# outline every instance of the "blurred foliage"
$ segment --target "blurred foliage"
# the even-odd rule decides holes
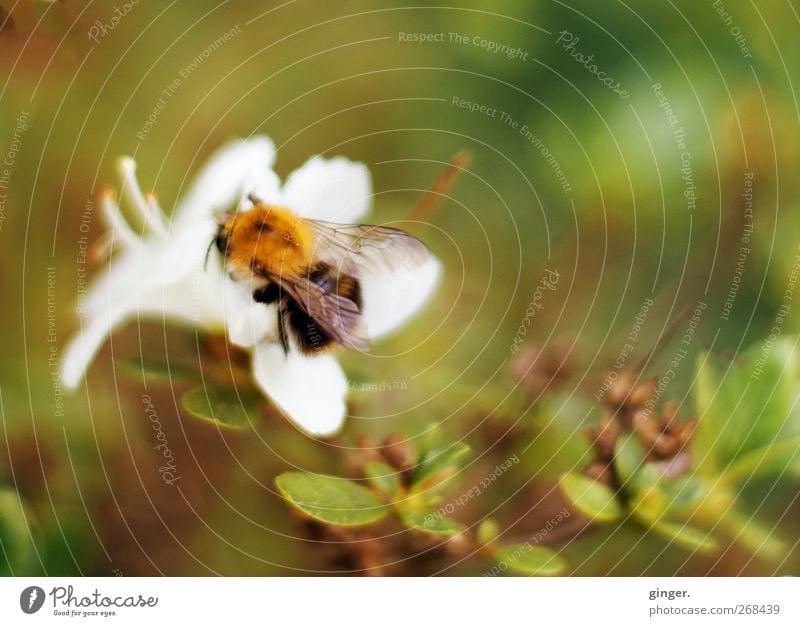
[[[797,415],[797,279],[800,167],[796,10],[789,3],[728,4],[750,57],[711,5],[681,0],[672,3],[444,2],[421,8],[407,1],[164,3],[142,0],[120,19],[108,3],[0,1],[0,155],[0,264],[4,297],[0,372],[0,569],[5,574],[284,575],[339,572],[416,574],[738,575],[798,574],[800,426]],[[409,225],[445,263],[446,277],[432,306],[402,332],[364,355],[341,355],[352,386],[347,428],[335,441],[313,441],[292,428],[213,347],[214,339],[155,320],[135,320],[114,334],[76,395],[61,395],[55,364],[75,326],[80,237],[96,243],[104,234],[94,202],[122,153],[137,158],[140,179],[169,211],[207,156],[227,139],[267,132],[280,148],[276,171],[284,177],[311,154],[342,155],[369,165],[375,190],[375,220],[401,220],[454,154],[469,151],[470,165],[425,224]],[[165,484],[153,415],[169,445],[178,481]],[[587,55],[631,95],[622,100],[572,54]],[[470,42],[475,39],[519,48],[528,58],[511,58]],[[443,42],[402,42],[399,33],[444,33]],[[498,111],[493,115],[454,104],[454,98]],[[603,391],[611,373],[632,383]],[[694,310],[705,305],[692,328],[682,312]],[[551,160],[555,158],[571,190],[566,193]],[[566,50],[560,33],[570,33],[575,48]],[[559,280],[536,292],[554,269]],[[436,447],[427,438],[439,423]]]

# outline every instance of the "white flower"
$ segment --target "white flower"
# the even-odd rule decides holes
[[[292,350],[287,356],[277,341],[277,320],[275,308],[254,302],[248,289],[225,276],[216,251],[204,269],[204,258],[217,229],[216,214],[232,207],[250,208],[246,196],[250,193],[267,202],[285,207],[304,217],[342,223],[362,223],[370,207],[372,192],[368,168],[341,157],[330,159],[315,156],[288,177],[283,186],[273,170],[275,146],[267,136],[229,142],[212,156],[169,221],[151,196],[143,194],[136,179],[133,159],[121,158],[122,196],[136,211],[143,225],[140,233],[134,232],[111,193],[102,195],[101,208],[111,233],[114,257],[95,280],[79,310],[81,329],[68,346],[61,366],[62,382],[69,388],[77,387],[98,350],[117,326],[141,317],[158,318],[215,331],[225,329],[232,343],[252,350],[254,380],[299,427],[311,434],[325,436],[337,432],[344,422],[348,385],[344,373],[332,353],[309,357]],[[365,318],[370,338],[377,339],[395,330],[419,310],[432,295],[441,272],[440,262],[433,257],[416,269],[380,277],[361,276]]]

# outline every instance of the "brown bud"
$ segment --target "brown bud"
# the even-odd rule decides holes
[[[512,377],[519,382],[522,392],[529,398],[535,398],[550,389],[557,388],[570,378],[575,368],[574,361],[570,355],[572,340],[561,339],[545,347],[531,346],[524,347],[510,364],[509,371]]]
[[[665,430],[671,430],[677,422],[678,414],[678,402],[670,401],[665,403],[662,409],[661,418],[662,423]]]
[[[610,463],[595,462],[591,464],[584,470],[584,474],[589,477],[610,487],[613,486],[614,478]]]
[[[612,409],[616,409],[622,406],[627,400],[636,381],[636,378],[633,372],[626,370],[620,373],[610,386],[603,402]]]
[[[657,384],[657,378],[654,377],[636,386],[632,391],[629,398],[628,403],[631,407],[638,408],[644,407],[647,402],[652,398],[656,390]]]
[[[677,453],[681,446],[680,442],[675,437],[666,435],[660,435],[654,445],[654,450],[657,456],[661,458],[667,458]]]
[[[381,453],[388,463],[393,467],[401,471],[406,471],[412,468],[415,462],[415,457],[413,449],[409,442],[399,433],[390,434],[385,440],[381,449]]]
[[[466,532],[461,532],[449,538],[444,544],[444,548],[447,553],[456,556],[467,554],[473,547],[475,545]]]
[[[620,430],[620,425],[610,414],[604,414],[600,422],[599,428],[594,430],[594,440],[595,446],[602,458],[610,460],[613,456]]]
[[[637,436],[648,449],[652,449],[661,435],[660,429],[657,423],[650,416],[648,411],[644,410],[639,410],[634,413],[632,419],[632,427]]]
[[[697,417],[689,420],[686,420],[680,423],[680,428],[676,430],[675,435],[682,445],[686,445],[690,440],[696,429],[698,422]]]

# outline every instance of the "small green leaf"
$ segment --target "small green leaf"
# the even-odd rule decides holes
[[[614,463],[621,482],[626,485],[642,467],[645,462],[646,451],[641,443],[635,435],[628,435],[617,443],[614,455]]]
[[[701,479],[693,475],[680,477],[672,481],[664,482],[662,486],[667,493],[669,500],[666,512],[667,515],[676,517],[687,516],[695,512],[700,505],[700,503],[708,497],[709,493],[709,486]]]
[[[800,361],[797,348],[797,337],[786,335],[771,343],[759,342],[750,347],[732,362],[712,353],[700,355],[697,365],[695,399],[699,422],[693,441],[695,449],[704,451],[700,461],[708,472],[714,472],[736,464],[738,460],[756,451],[765,449],[783,440],[800,437]]]
[[[458,442],[443,450],[432,450],[427,453],[420,467],[415,474],[413,481],[416,489],[421,490],[429,489],[458,473],[462,459],[471,451],[470,446],[463,442]]]
[[[497,550],[495,557],[499,563],[503,563],[510,569],[522,574],[544,576],[554,576],[564,572],[567,563],[557,554],[551,550],[544,547],[527,544],[509,544]]]
[[[702,530],[690,526],[669,522],[661,521],[649,526],[653,531],[669,539],[673,542],[686,549],[706,554],[713,552],[718,549],[718,543],[711,535]]]
[[[488,544],[494,541],[500,533],[500,529],[497,523],[494,519],[489,518],[480,523],[476,533],[476,538],[479,544],[484,545]]]
[[[726,479],[737,481],[746,480],[755,475],[764,475],[788,473],[795,476],[800,475],[800,437],[790,437],[740,456],[724,473]]]
[[[724,526],[728,535],[744,546],[754,554],[758,554],[772,560],[783,558],[787,552],[787,545],[775,536],[773,529],[764,526],[752,516],[742,514],[735,508],[729,508],[720,520],[720,524]]]
[[[654,524],[663,517],[668,508],[669,502],[669,498],[666,492],[658,486],[654,486],[637,492],[630,500],[630,508],[635,516],[649,525]]]
[[[176,381],[197,380],[201,379],[200,371],[180,364],[161,362],[147,359],[131,358],[119,359],[118,363],[122,371],[132,376],[144,376],[148,379],[158,381]]]
[[[403,522],[407,527],[424,532],[438,535],[451,536],[456,534],[461,531],[462,527],[454,520],[435,510],[427,508],[420,508],[414,505],[413,501],[408,500],[396,505],[396,511]]]
[[[401,482],[397,470],[385,463],[378,461],[369,461],[365,467],[365,473],[371,485],[372,485],[384,493],[390,498],[395,498],[399,493],[401,489]]]
[[[184,394],[181,399],[184,409],[196,416],[216,423],[222,426],[232,428],[245,428],[250,424],[249,416],[257,414],[261,397],[252,392],[240,391],[234,388],[227,388],[213,387],[207,385],[194,388]]]
[[[34,554],[34,547],[31,537],[26,509],[17,492],[13,489],[3,488],[0,491],[0,574],[7,575],[25,575],[30,573],[27,569],[31,566]]]
[[[597,522],[609,522],[619,520],[623,515],[623,510],[617,499],[615,494],[610,488],[599,482],[578,474],[569,473],[562,476],[559,484],[567,497],[578,510],[583,514]]]
[[[419,458],[422,459],[426,458],[432,450],[438,448],[443,437],[441,424],[436,422],[431,424],[421,433],[417,447],[419,451]]]
[[[345,479],[302,472],[286,472],[276,477],[276,483],[280,491],[290,504],[316,519],[328,523],[343,526],[358,526],[373,523],[385,517],[391,510],[372,491],[349,480]]]

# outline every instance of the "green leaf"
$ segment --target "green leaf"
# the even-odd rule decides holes
[[[630,501],[630,507],[634,515],[642,521],[650,525],[654,524],[663,517],[667,510],[669,505],[669,498],[666,492],[659,486],[654,486],[636,492]]]
[[[419,451],[419,458],[422,459],[426,458],[432,450],[438,448],[443,437],[441,424],[438,422],[428,424],[428,427],[421,433],[417,447]]]
[[[626,485],[642,467],[645,462],[646,451],[641,443],[635,435],[630,434],[624,438],[621,438],[617,444],[614,455],[614,464],[621,482]]]
[[[669,500],[665,514],[674,517],[688,516],[694,513],[709,494],[709,486],[705,481],[693,475],[680,477],[672,481],[662,483],[662,487],[666,492]]]
[[[694,447],[704,453],[698,457],[706,471],[722,470],[754,451],[763,450],[786,439],[800,437],[800,370],[796,345],[797,337],[783,336],[772,343],[759,342],[747,349],[734,363],[708,352],[698,358],[695,392],[695,398],[699,421],[694,440]]]
[[[399,493],[401,489],[401,481],[397,470],[385,463],[378,461],[369,461],[365,467],[365,473],[371,485],[372,485],[384,493],[390,498],[394,499]]]
[[[572,473],[563,474],[559,484],[562,490],[575,507],[583,514],[597,522],[609,522],[619,520],[623,515],[623,510],[615,494],[610,488],[599,482],[584,476]]]
[[[240,391],[234,388],[226,388],[207,386],[194,388],[184,394],[181,399],[184,409],[196,416],[216,423],[221,426],[231,428],[244,428],[250,425],[249,415],[256,415],[261,398],[258,394],[246,391]]]
[[[423,490],[431,488],[456,474],[461,465],[461,461],[471,450],[470,446],[463,442],[457,442],[444,450],[432,450],[428,452],[414,476],[413,482],[416,490]]]
[[[3,487],[0,491],[0,574],[7,575],[20,575],[31,574],[28,570],[32,566],[35,550],[31,537],[26,509],[18,494],[15,490]]]
[[[800,437],[790,437],[763,448],[758,449],[741,456],[724,472],[725,478],[736,481],[745,480],[755,475],[783,474],[800,475]]]
[[[527,544],[509,544],[497,550],[495,557],[499,563],[505,564],[508,568],[521,574],[545,576],[554,576],[564,572],[567,563],[553,551],[544,547]]]
[[[640,513],[651,520],[655,516],[660,516],[666,507],[668,498],[664,491],[665,481],[660,471],[652,463],[645,461],[646,453],[644,447],[635,435],[629,435],[620,442],[615,453],[615,467],[622,482],[622,487],[635,503],[635,507],[641,507]],[[653,508],[658,503],[658,512]]]
[[[764,526],[752,516],[742,514],[736,508],[730,508],[720,519],[720,524],[725,527],[727,534],[740,543],[753,553],[763,556],[771,560],[776,560],[784,557],[787,552],[787,545],[782,541],[774,536],[773,529]]]
[[[500,533],[500,529],[497,523],[494,519],[489,518],[481,522],[476,532],[476,538],[479,544],[484,545],[488,544],[494,541]]]
[[[438,535],[451,536],[456,534],[462,530],[462,526],[454,520],[433,509],[427,508],[420,508],[414,505],[413,501],[405,501],[396,505],[396,511],[403,522],[407,527],[424,532]]]
[[[123,372],[132,376],[143,376],[150,380],[161,381],[176,381],[197,380],[201,379],[200,371],[180,364],[162,362],[143,358],[132,357],[118,360],[118,364]]]
[[[718,549],[718,543],[711,535],[699,529],[689,526],[670,522],[660,521],[650,526],[651,530],[669,539],[678,545],[686,549],[706,554],[713,552]]]
[[[348,378],[351,389],[356,390],[370,384],[373,384],[375,379],[368,373],[361,370],[348,370]]]
[[[280,491],[289,503],[314,518],[323,522],[343,526],[358,526],[373,523],[385,517],[391,509],[370,490],[349,480],[345,479],[302,472],[286,472],[276,477],[276,483]]]

